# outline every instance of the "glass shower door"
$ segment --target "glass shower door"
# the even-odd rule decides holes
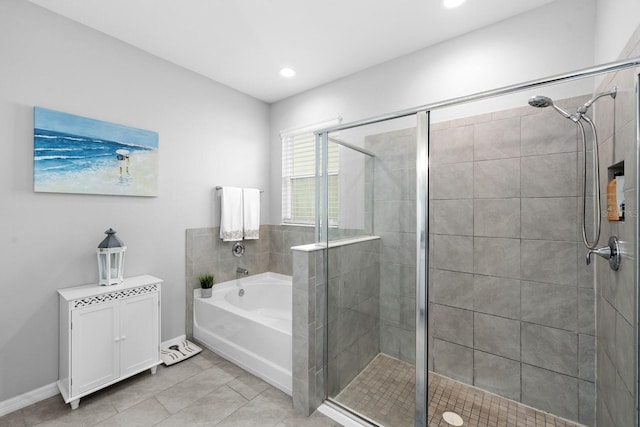
[[[603,220],[599,247],[606,245],[610,235],[617,235],[629,243],[620,271],[610,270],[607,260],[599,258],[589,265],[584,261],[587,250],[582,242],[583,170],[587,158],[587,235],[594,236],[590,206],[594,205],[592,157],[594,141],[587,126],[586,153],[577,124],[552,108],[540,109],[528,105],[527,99],[534,94],[555,98],[554,103],[573,114],[595,95],[581,91],[582,95],[561,97],[572,90],[558,86],[541,88],[536,93],[522,94],[512,108],[514,97],[478,103],[475,113],[449,119],[445,110],[433,112],[430,136],[431,203],[429,293],[429,422],[440,422],[448,411],[458,414],[468,423],[490,424],[490,418],[511,420],[508,425],[546,419],[547,425],[635,425],[635,400],[637,353],[637,308],[623,303],[637,300],[635,231],[638,218],[625,222]],[[635,83],[632,71],[605,78],[598,92],[609,92],[612,86],[624,87],[625,98],[602,97],[588,112],[598,126],[602,201],[607,201],[606,185],[624,164],[625,174],[633,180],[624,190],[635,201],[637,137]],[[435,388],[450,399],[436,398]],[[464,412],[468,404],[477,411]],[[592,79],[581,88],[593,87]]]
[[[327,338],[327,388],[329,400],[377,425],[415,427],[415,357],[416,255],[415,251],[416,209],[416,132],[414,118],[342,131],[327,138],[345,142],[366,150],[369,155],[354,151],[343,145],[340,152],[340,187],[352,190],[350,197],[340,197],[338,212],[363,213],[367,231],[356,240],[346,224],[354,220],[347,215],[333,228],[329,220]],[[365,209],[357,209],[360,199],[365,200]],[[359,188],[367,189],[361,198],[356,192]]]

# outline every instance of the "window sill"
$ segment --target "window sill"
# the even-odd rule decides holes
[[[283,226],[290,226],[309,227],[314,228],[315,226],[315,224],[300,223],[292,222],[281,222],[280,225]]]

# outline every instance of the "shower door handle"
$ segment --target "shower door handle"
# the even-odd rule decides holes
[[[611,269],[616,271],[619,269],[621,261],[621,255],[619,241],[616,236],[611,236],[609,239],[608,246],[603,247],[596,249],[592,249],[587,252],[586,257],[586,262],[589,266],[591,262],[591,255],[594,254],[602,257],[609,260],[609,264]]]

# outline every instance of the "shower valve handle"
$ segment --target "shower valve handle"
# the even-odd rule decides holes
[[[611,257],[611,248],[607,246],[596,249],[589,250],[587,253],[586,260],[587,265],[590,265],[591,261],[591,254],[595,254],[602,257],[606,259],[610,259]]]
[[[589,266],[591,262],[591,255],[594,254],[602,257],[609,260],[609,264],[611,269],[616,271],[620,268],[621,258],[620,247],[618,238],[615,236],[611,236],[609,239],[608,245],[597,249],[591,249],[587,252],[586,257],[586,262]]]

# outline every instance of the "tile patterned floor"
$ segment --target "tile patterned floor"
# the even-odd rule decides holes
[[[81,399],[80,407],[73,411],[63,401],[60,394],[4,416],[0,417],[0,427],[63,426],[116,426],[121,427],[146,426],[179,427],[210,426],[336,427],[338,424],[318,412],[307,419],[294,414],[291,397],[216,355],[205,348],[202,353],[170,367],[159,366],[156,376],[147,371]]]
[[[390,427],[415,427],[415,369],[413,365],[379,353],[374,359],[336,398],[338,402],[370,418],[374,421]]]
[[[429,377],[429,394],[428,423],[429,427],[450,427],[448,423],[443,420],[442,415],[445,411],[455,412],[463,418],[464,426],[481,427],[579,427],[577,425],[545,413],[540,412],[515,402],[460,383],[430,372]],[[379,354],[362,373],[358,376],[337,396],[336,400],[379,423],[389,427],[413,427],[415,423],[414,419],[415,397],[415,366],[385,355]]]
[[[317,413],[308,418],[295,415],[290,397],[206,349],[198,355],[170,367],[160,366],[156,375],[150,375],[147,371],[81,399],[79,410],[72,411],[58,395],[1,417],[0,427],[65,426],[153,426],[172,427],[212,426],[335,427],[340,425],[321,414]],[[442,418],[443,411],[454,411],[463,417],[466,426],[578,427],[577,425],[429,372],[429,427],[450,427]],[[413,365],[379,354],[364,371],[337,397],[338,401],[368,416],[380,424],[390,427],[414,427],[415,371]]]

